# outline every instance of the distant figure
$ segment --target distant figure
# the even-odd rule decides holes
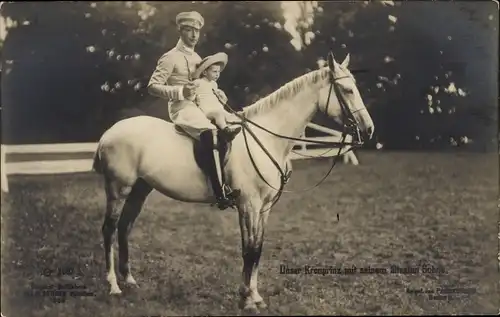
[[[199,107],[192,101],[195,97],[197,87],[192,81],[192,74],[202,59],[194,50],[200,35],[200,31],[204,24],[204,18],[196,11],[178,13],[176,20],[180,37],[177,45],[166,53],[160,58],[148,84],[148,92],[152,95],[168,100],[168,112],[173,123],[179,127],[193,138],[200,141],[205,148],[204,150],[211,153],[210,158],[208,175],[217,200],[217,204],[220,209],[225,209],[239,192],[231,190],[227,185],[222,183],[221,164],[225,157],[219,157],[218,146],[217,127],[210,121]],[[221,94],[224,104],[228,99]]]
[[[219,79],[221,73],[227,64],[228,58],[226,53],[221,52],[204,58],[193,75],[194,82],[197,86],[195,101],[208,118],[214,122],[216,126],[220,129],[225,140],[229,142],[233,140],[236,135],[241,131],[241,127],[228,125],[228,119],[231,120],[233,115],[225,110],[223,105],[219,99],[224,99],[219,96],[225,95],[223,91],[218,88],[217,80]]]

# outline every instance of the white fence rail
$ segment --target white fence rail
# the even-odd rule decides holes
[[[301,147],[292,151],[291,158],[292,160],[299,159],[306,159],[320,157],[331,157],[336,156],[339,152],[338,148],[329,148],[326,146],[322,148],[309,148],[314,144],[312,143],[299,141],[295,144]],[[328,134],[328,136],[309,137],[305,137],[311,140],[341,142],[342,133],[338,131],[331,129],[312,123],[308,123],[307,128],[309,128],[324,133]],[[341,154],[343,157],[343,162],[347,164],[359,165],[356,155],[352,151],[345,153],[350,147],[345,147],[341,150]],[[348,135],[345,141],[350,143],[352,141],[352,137]],[[301,136],[304,137],[305,133]]]
[[[93,154],[97,147],[97,143],[72,143],[68,144],[13,145],[1,145],[1,188],[3,192],[8,192],[8,180],[7,175],[24,174],[56,174],[67,173],[88,172],[92,170]],[[299,149],[294,149],[291,156],[291,160],[300,159],[306,159],[314,157],[331,157],[337,155],[338,148],[328,149],[330,148],[307,148],[312,144],[305,142],[295,142]],[[58,160],[50,159],[23,161],[6,162],[6,156],[24,154],[30,155],[61,154],[74,154],[76,153],[84,154],[89,158],[77,159],[68,159]],[[329,136],[308,137],[308,139],[327,141],[340,141],[341,137],[341,133],[337,131],[323,127],[317,124],[309,123],[307,127],[327,134]],[[343,156],[344,163],[350,163],[354,165],[359,165],[358,161],[354,153],[351,151]],[[347,141],[350,141],[350,136],[348,136]],[[347,151],[346,147],[342,152]]]

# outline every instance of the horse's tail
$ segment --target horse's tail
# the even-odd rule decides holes
[[[98,173],[102,173],[103,171],[102,161],[100,155],[100,147],[98,147],[94,154],[93,163],[92,169],[96,172]]]

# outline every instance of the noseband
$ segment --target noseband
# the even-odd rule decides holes
[[[330,102],[330,96],[333,89],[339,102],[342,113],[343,123],[343,133],[355,133],[357,139],[353,145],[356,146],[361,146],[363,143],[361,139],[360,132],[358,125],[354,117],[354,114],[365,109],[361,108],[351,111],[348,106],[344,96],[341,92],[339,86],[334,84],[336,81],[342,79],[351,77],[349,76],[344,76],[336,78],[331,77],[330,84],[330,88],[326,106],[325,112],[328,116],[328,110]]]

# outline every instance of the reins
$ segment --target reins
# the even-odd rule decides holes
[[[290,193],[307,192],[317,187],[326,180],[335,166],[342,150],[346,145],[357,146],[363,145],[359,142],[345,142],[347,134],[347,127],[345,123],[342,134],[341,142],[331,141],[324,141],[290,137],[278,134],[260,125],[240,114],[226,103],[222,102],[214,90],[214,93],[222,104],[233,114],[242,121],[238,123],[243,127],[242,131],[247,151],[253,166],[260,178],[270,187],[278,192],[274,198],[273,202],[269,208],[260,212],[262,213],[272,208],[280,199],[283,192]],[[285,172],[279,164],[260,141],[253,131],[249,128],[248,123],[249,123],[276,137],[289,140],[296,141],[314,143],[324,145],[339,146],[338,152],[333,161],[332,165],[329,170],[322,179],[314,185],[308,188],[298,191],[287,191],[283,188],[288,182],[291,176],[292,171],[285,165]],[[247,132],[249,133],[279,171],[280,175],[280,185],[277,189],[267,181],[258,168],[252,155],[248,142]],[[352,122],[352,114],[347,107],[344,99],[339,97],[338,87],[334,86],[335,81],[349,76],[345,76],[337,78],[331,78],[330,87],[325,111],[327,114],[332,91],[334,88],[345,118]],[[353,149],[351,146],[345,153],[347,153]],[[359,141],[359,130],[357,130]]]

